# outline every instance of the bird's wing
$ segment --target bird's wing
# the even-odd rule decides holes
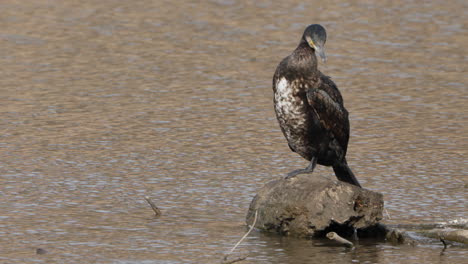
[[[337,103],[343,108],[343,100],[341,94],[338,89],[334,82],[332,81],[330,77],[327,76],[320,73],[321,84],[319,88],[319,89],[323,90],[329,95],[331,99]]]
[[[282,76],[282,68],[283,70],[285,66],[283,65],[287,64],[287,59],[288,61],[289,56],[285,58],[284,58],[277,67],[274,74],[273,79],[272,88],[273,86],[273,90],[276,94],[276,89],[277,89],[276,85],[278,84],[278,80],[280,76],[281,74]]]
[[[275,72],[274,76],[273,77],[273,82],[272,84],[273,92],[276,93],[276,88],[277,88],[276,86],[278,82],[279,71],[278,67]]]
[[[307,93],[307,100],[309,104],[314,110],[319,118],[321,125],[332,134],[344,151],[346,153],[349,136],[349,127],[348,111],[344,108],[341,95],[335,84],[333,82],[329,77],[323,76],[322,79],[322,83],[318,89],[310,89]]]

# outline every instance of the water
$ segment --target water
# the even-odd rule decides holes
[[[306,25],[319,22],[329,30],[326,50],[329,60],[321,69],[333,78],[342,92],[350,115],[352,132],[348,152],[348,162],[364,187],[383,193],[390,216],[384,222],[388,224],[421,224],[466,217],[467,155],[467,68],[466,45],[468,38],[466,22],[468,6],[465,1],[388,1],[384,3],[292,0],[286,3],[239,1],[174,2],[170,1],[26,1],[1,3],[0,30],[0,113],[0,263],[216,263],[246,231],[244,219],[250,201],[262,184],[308,164],[289,150],[276,122],[272,105],[271,78],[277,64],[295,48]],[[442,254],[440,243],[414,247],[367,242],[351,252],[321,240],[313,241],[273,236],[254,231],[238,250],[252,252],[244,263],[460,263],[468,257],[466,248],[450,248]],[[147,194],[163,211],[163,217],[155,218],[144,199]],[[315,173],[334,177],[331,168],[319,167]],[[46,254],[36,255],[36,248],[46,249]]]

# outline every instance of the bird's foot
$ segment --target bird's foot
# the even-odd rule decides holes
[[[302,169],[298,169],[288,173],[285,179],[289,179],[293,178],[299,174],[312,173],[316,165],[317,159],[314,157],[311,161],[310,163],[306,168]]]
[[[298,169],[291,172],[289,172],[285,178],[286,179],[290,179],[295,177],[300,174],[311,173],[312,173],[312,170],[308,170],[307,168],[305,169]]]

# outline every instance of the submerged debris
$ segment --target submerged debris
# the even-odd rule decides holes
[[[328,232],[326,236],[328,239],[333,240],[345,246],[350,248],[354,248],[354,244],[350,241],[346,239],[343,238],[336,233],[334,232]]]

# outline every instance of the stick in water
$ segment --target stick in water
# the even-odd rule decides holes
[[[152,202],[148,196],[145,196],[145,199],[151,207],[153,211],[154,211],[156,216],[160,216],[162,214],[158,207]]]
[[[348,240],[345,239],[338,235],[338,234],[334,232],[330,232],[326,234],[326,237],[330,239],[338,242],[350,248],[354,248],[354,244]]]
[[[439,236],[440,241],[443,243],[444,249],[444,250],[447,249],[447,242],[446,242],[444,237],[443,236]]]
[[[242,256],[235,259],[231,260],[228,260],[230,261],[225,260],[222,262],[220,263],[225,264],[230,264],[241,261],[245,260],[248,257],[246,256]]]
[[[391,219],[392,219],[386,208],[384,208],[384,211],[388,218]]]
[[[224,257],[224,261],[226,261],[228,257],[237,247],[249,234],[253,229],[255,226],[257,218],[257,215],[258,211],[255,211],[254,219],[252,224],[250,228],[247,232],[236,244]],[[246,258],[243,258],[239,260],[242,260]]]

